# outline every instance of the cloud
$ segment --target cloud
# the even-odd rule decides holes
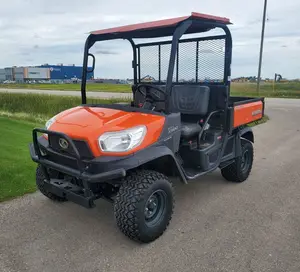
[[[96,54],[111,55],[117,55],[118,53],[113,51],[107,50],[98,50],[94,53]]]
[[[199,1],[191,0],[174,4],[174,0],[152,0],[151,7],[146,7],[136,0],[120,1],[115,0],[107,1],[90,0],[86,2],[79,0],[54,0],[50,1],[42,0],[14,0],[1,3],[0,16],[0,50],[6,54],[0,54],[0,61],[3,66],[20,65],[32,65],[46,63],[69,63],[82,64],[83,50],[86,37],[90,31],[122,25],[185,15],[193,11],[212,14],[231,18],[234,25],[230,26],[233,38],[233,57],[232,72],[233,76],[250,75],[257,75],[258,56],[260,39],[263,0],[254,0],[246,6],[245,1],[233,0],[229,1],[217,0],[213,1],[205,0]],[[274,0],[268,2],[267,18],[262,72],[262,76],[273,77],[274,72],[279,72],[285,77],[291,78],[300,77],[299,72],[300,68],[297,60],[300,53],[300,29],[297,27],[300,23],[298,12],[300,8],[300,2],[292,0]],[[98,54],[97,59],[96,76],[103,77],[132,77],[131,61],[132,57],[132,49],[128,42],[115,40],[97,44],[92,48],[93,52]],[[160,7],[154,11],[153,7]]]

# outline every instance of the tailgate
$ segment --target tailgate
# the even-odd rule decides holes
[[[248,98],[245,100],[241,100],[233,103],[234,112],[233,115],[233,126],[234,128],[240,126],[248,124],[254,121],[256,121],[262,119],[264,115],[264,98]]]

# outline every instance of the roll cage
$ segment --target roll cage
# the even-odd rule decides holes
[[[92,46],[97,42],[118,39],[124,39],[129,41],[132,46],[133,52],[133,58],[132,63],[134,84],[141,84],[143,79],[141,71],[142,68],[141,63],[141,51],[147,48],[156,47],[158,63],[156,72],[158,77],[153,84],[165,85],[166,102],[170,96],[173,84],[179,85],[183,84],[204,85],[209,84],[211,85],[228,86],[229,91],[231,72],[232,48],[232,37],[227,25],[231,24],[229,20],[230,19],[192,12],[190,16],[187,16],[138,24],[101,30],[91,32],[87,38],[84,50],[83,67],[83,71],[81,87],[82,104],[86,104],[86,89],[87,73],[91,72],[88,68],[88,58],[92,57],[93,61],[92,70],[93,72],[95,65],[95,57],[89,51]],[[199,51],[199,43],[205,42],[224,41],[222,65],[222,77],[217,80],[213,79],[199,78]],[[195,60],[194,65],[195,69],[194,78],[187,82],[181,81],[179,77],[179,72],[180,44],[194,43],[195,51]],[[206,37],[185,39],[179,39],[185,34],[193,34],[206,32],[216,28],[221,28],[226,34]],[[167,73],[165,80],[162,76],[162,46],[169,45],[169,51],[166,55],[167,59]],[[156,38],[169,37],[173,38],[169,41],[165,41],[136,44],[135,39]],[[213,69],[211,66],[205,69]],[[207,49],[208,52],[212,49]]]

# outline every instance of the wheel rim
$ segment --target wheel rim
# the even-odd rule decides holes
[[[241,170],[244,172],[248,170],[250,163],[250,154],[248,150],[247,149],[245,150],[244,151],[242,155],[241,164]]]
[[[160,221],[165,210],[166,204],[166,199],[167,197],[165,192],[161,190],[156,190],[158,191],[153,192],[146,202],[144,211],[145,221],[148,226],[152,226],[157,224]]]

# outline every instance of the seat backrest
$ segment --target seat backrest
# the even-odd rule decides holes
[[[210,112],[218,110],[224,110],[226,107],[226,101],[229,97],[227,96],[229,96],[228,92],[229,90],[228,86],[220,85],[211,85],[209,86],[210,90],[210,96],[208,112]]]
[[[210,97],[210,88],[206,86],[192,85],[173,85],[170,98],[169,110],[172,112],[179,112],[183,114],[205,116],[208,112],[209,103]]]

